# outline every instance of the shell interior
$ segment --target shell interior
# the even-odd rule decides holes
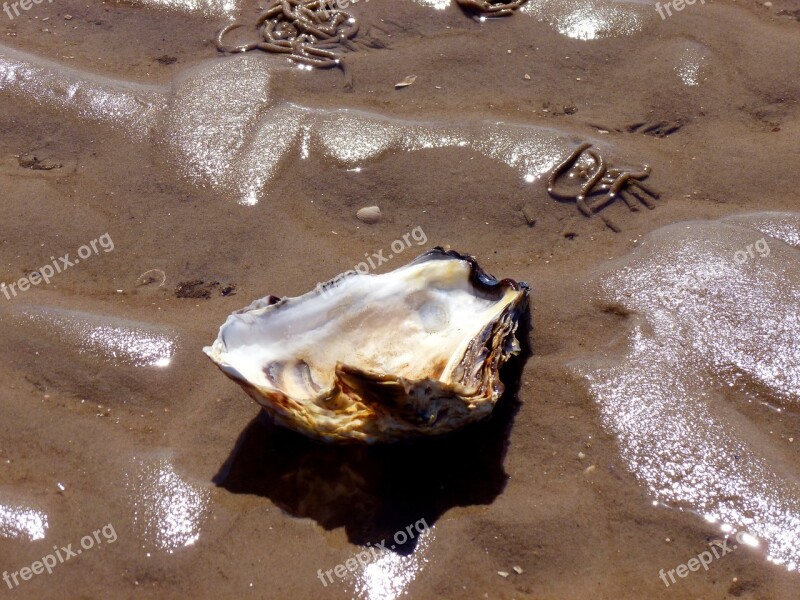
[[[497,369],[518,347],[514,335],[521,312],[526,306],[528,287],[509,280],[498,282],[481,271],[473,259],[436,248],[395,271],[379,275],[352,273],[341,276],[300,297],[280,300],[269,296],[230,316],[212,347],[203,349],[224,372],[242,385],[277,421],[313,437],[333,441],[389,441],[405,437],[449,431],[488,414],[503,390]]]

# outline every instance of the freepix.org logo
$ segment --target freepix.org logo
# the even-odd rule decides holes
[[[671,9],[673,9],[677,12],[681,12],[686,5],[693,5],[698,0],[672,0],[663,5],[659,2],[656,3],[656,10],[663,20],[672,15]],[[699,0],[701,4],[705,4],[705,0]],[[663,14],[665,10],[667,14]]]
[[[113,524],[109,523],[100,529],[93,531],[91,535],[86,535],[81,538],[80,547],[72,548],[76,544],[71,543],[61,547],[53,546],[53,552],[44,556],[30,565],[13,572],[4,571],[1,578],[12,590],[23,582],[32,579],[34,575],[38,575],[46,572],[50,575],[55,567],[79,555],[84,551],[102,545],[103,541],[109,544],[114,543],[118,538]]]
[[[54,256],[50,257],[52,262],[43,266],[29,275],[21,278],[17,281],[9,284],[4,282],[0,283],[0,292],[9,300],[20,292],[27,291],[32,286],[38,286],[43,280],[47,285],[54,276],[90,257],[99,254],[98,245],[106,253],[114,251],[114,243],[109,233],[106,233],[79,248],[77,252],[78,258],[71,258],[69,252],[57,260]]]
[[[43,2],[43,0],[19,0],[10,4],[7,2],[3,2],[3,10],[11,21],[16,17],[20,17],[20,8],[25,11],[29,10],[35,4],[37,5]],[[53,0],[47,0],[49,4]],[[12,9],[14,13],[12,16]]]

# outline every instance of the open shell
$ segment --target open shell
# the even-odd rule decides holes
[[[528,285],[508,279],[498,281],[481,270],[473,258],[435,247],[401,268],[379,275],[349,272],[297,298],[267,297],[228,317],[213,345],[203,350],[226,373],[259,402],[277,423],[319,440],[338,442],[395,441],[411,437],[445,433],[488,416],[505,388],[499,378],[499,367],[521,348],[514,336],[521,316],[527,308]]]

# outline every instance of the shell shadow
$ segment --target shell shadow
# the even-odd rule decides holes
[[[343,526],[350,542],[362,546],[392,539],[395,533],[423,519],[430,527],[449,509],[458,506],[489,505],[502,493],[508,477],[503,468],[508,436],[519,405],[517,395],[525,362],[530,355],[530,312],[524,310],[517,332],[523,351],[508,361],[500,372],[507,389],[488,419],[447,435],[392,444],[336,446],[319,443],[272,423],[263,411],[241,433],[229,457],[214,478],[214,483],[233,493],[252,494],[266,497],[291,516],[313,519],[328,531]],[[393,550],[406,556],[415,550],[417,539],[411,539]]]

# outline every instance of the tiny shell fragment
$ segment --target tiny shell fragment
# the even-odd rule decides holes
[[[401,88],[406,87],[412,85],[415,81],[417,77],[416,75],[409,75],[401,81],[395,84],[395,88]]]

